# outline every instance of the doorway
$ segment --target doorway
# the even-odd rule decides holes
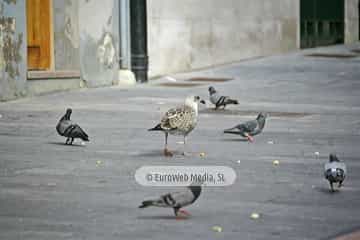
[[[51,33],[51,7],[50,9],[51,0],[27,0],[26,3],[27,25],[27,50],[28,70],[49,70],[51,66],[51,47],[52,42]]]
[[[345,9],[344,4],[344,0],[301,0],[300,3],[301,45],[301,48],[305,48],[335,44],[344,43],[344,13]]]

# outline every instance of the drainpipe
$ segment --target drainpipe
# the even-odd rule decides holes
[[[119,63],[120,69],[131,69],[131,60],[130,39],[130,5],[129,0],[120,0],[119,3],[119,22],[120,44],[120,50],[119,57],[120,55]]]
[[[135,75],[137,82],[143,83],[148,81],[148,66],[147,43],[147,19],[146,4],[146,0],[130,0],[130,8],[131,30],[131,68]]]

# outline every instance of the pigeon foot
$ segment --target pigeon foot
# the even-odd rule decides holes
[[[252,144],[254,142],[254,138],[252,136],[248,135],[247,137],[248,141],[250,141]]]
[[[191,216],[191,214],[185,210],[179,210],[179,212],[186,215],[187,216]]]
[[[179,211],[176,217],[177,220],[184,220],[191,216],[192,215],[188,212],[184,210],[179,210]]]

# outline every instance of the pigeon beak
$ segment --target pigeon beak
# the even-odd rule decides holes
[[[206,103],[206,101],[204,100],[200,100],[200,103],[205,105]]]

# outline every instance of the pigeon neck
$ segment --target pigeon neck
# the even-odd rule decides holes
[[[194,199],[193,202],[200,196],[201,190],[201,186],[189,186],[189,188],[193,194],[194,195]]]
[[[218,96],[217,92],[213,92],[209,94],[211,95],[209,96],[217,97]]]
[[[339,162],[338,158],[334,155],[330,155],[329,160],[329,162]]]
[[[67,113],[60,119],[63,120],[70,120],[70,117],[71,113]]]
[[[265,122],[265,118],[261,118],[259,119],[258,120],[259,128],[262,129],[264,128]]]

